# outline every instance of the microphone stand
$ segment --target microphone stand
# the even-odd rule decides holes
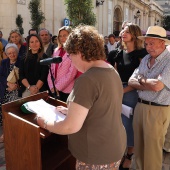
[[[52,73],[51,66],[51,64],[47,65],[49,66],[50,73],[53,86],[54,90],[54,93],[52,93],[54,98],[57,99],[59,99],[60,98],[58,94],[57,96],[57,93],[54,82],[55,79]]]

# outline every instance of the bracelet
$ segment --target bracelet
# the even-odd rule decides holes
[[[26,88],[29,90],[31,86],[30,85]]]
[[[44,129],[47,129],[47,125],[48,121],[46,120],[44,120]]]

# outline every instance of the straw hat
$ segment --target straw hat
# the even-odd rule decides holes
[[[163,28],[159,26],[150,26],[147,31],[145,36],[139,36],[136,38],[143,40],[145,40],[145,38],[151,38],[160,39],[165,41],[165,45],[170,45],[170,39],[169,41],[166,34],[166,30]]]

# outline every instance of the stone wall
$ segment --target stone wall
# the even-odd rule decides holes
[[[138,0],[135,1],[131,0],[105,0],[103,4],[96,7],[96,0],[93,0],[94,10],[95,15],[96,13],[97,22],[96,27],[101,34],[107,35],[113,32],[115,28],[115,24],[117,22],[116,29],[121,29],[121,24],[124,20],[128,20],[132,22],[135,22],[140,25],[141,29],[146,30],[149,26],[154,24],[157,20],[161,21],[163,14],[162,9],[153,3],[153,0],[142,0],[144,1]],[[7,39],[10,31],[16,27],[15,21],[18,14],[22,14],[21,15],[23,19],[24,37],[27,37],[28,31],[31,27],[29,23],[30,23],[30,13],[28,9],[28,5],[31,0],[0,0],[0,29],[3,33],[5,38]],[[64,0],[41,0],[42,3],[41,8],[45,15],[46,20],[41,26],[41,28],[46,28],[53,34],[57,34],[60,27],[63,26],[63,22],[64,18],[68,18],[66,14],[66,8],[64,4]],[[140,10],[140,17],[135,20],[134,17],[136,14],[137,10]]]

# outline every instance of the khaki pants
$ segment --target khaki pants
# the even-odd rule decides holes
[[[164,144],[165,136],[168,127],[170,122],[170,106],[166,107],[162,106],[157,106],[147,105],[142,103],[138,103],[136,106],[134,114],[133,126],[134,130],[134,142],[135,152],[136,170],[161,170],[162,168],[162,149]]]
[[[164,147],[163,147],[165,151],[170,152],[170,124],[169,124],[166,136],[165,135],[165,140]]]

